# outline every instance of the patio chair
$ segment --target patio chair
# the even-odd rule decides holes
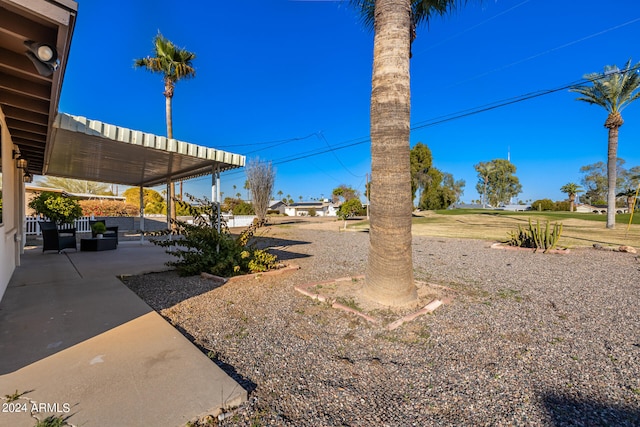
[[[104,234],[105,237],[115,238],[116,240],[116,244],[118,244],[118,226],[106,226],[106,224],[105,220],[93,220],[95,221],[90,220],[89,223],[91,227],[95,224],[98,223],[103,223],[106,227],[106,231]],[[96,237],[96,233],[92,230],[92,237],[94,238]]]
[[[43,236],[43,252],[47,250],[56,250],[59,254],[63,249],[72,248],[77,251],[76,230],[75,228],[69,228],[58,230],[57,224],[53,222],[45,222],[39,221],[39,225]]]

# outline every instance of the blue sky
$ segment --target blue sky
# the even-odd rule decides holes
[[[277,169],[275,189],[297,200],[330,195],[333,188],[345,183],[362,191],[370,168],[369,119],[373,33],[363,27],[357,13],[344,2],[270,0],[181,2],[114,0],[107,2],[81,0],[60,103],[60,111],[160,135],[166,135],[163,88],[161,77],[133,67],[133,60],[152,53],[152,39],[158,31],[179,46],[196,53],[196,78],[177,83],[174,101],[174,135],[176,139],[272,161]],[[523,188],[520,200],[566,197],[558,189],[567,182],[580,182],[579,167],[607,159],[606,113],[602,108],[575,101],[576,94],[563,90],[490,111],[434,125],[435,119],[530,93],[558,88],[580,80],[585,73],[602,72],[604,65],[622,65],[630,58],[640,63],[640,3],[636,0],[587,1],[563,0],[470,0],[466,7],[419,28],[411,62],[412,92],[412,126],[427,124],[411,133],[411,145],[421,141],[431,148],[435,166],[467,182],[462,201],[480,198],[475,189],[477,177],[473,164],[510,155]],[[624,124],[620,130],[619,157],[625,158],[628,167],[640,165],[640,101],[623,111]],[[244,187],[245,177],[243,171],[232,171],[222,174],[224,196],[233,196]],[[210,178],[188,181],[185,188],[190,193],[210,196]]]

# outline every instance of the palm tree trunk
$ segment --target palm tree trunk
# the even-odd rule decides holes
[[[173,139],[172,120],[172,107],[173,85],[170,81],[165,81],[165,91],[166,109],[166,113],[167,135],[168,139]],[[177,215],[175,199],[175,185],[172,181],[169,187],[169,197],[171,201],[170,205],[170,209],[171,229],[175,231],[176,227],[175,220],[177,219]]]
[[[366,282],[363,292],[369,298],[386,305],[401,305],[416,299],[417,293],[413,278],[411,223],[412,207],[409,136],[410,130],[410,84],[409,61],[411,0],[377,0],[375,7],[375,23],[374,56],[370,118],[371,122],[371,150],[372,164],[370,240],[368,261],[366,269]]]
[[[574,204],[576,196],[575,194],[571,194],[569,195],[570,207],[570,212],[574,212],[575,207]]]
[[[620,127],[613,126],[609,128],[608,137],[608,165],[607,163],[608,181],[607,208],[607,219],[606,228],[612,229],[615,228],[616,200],[617,163],[618,131]]]

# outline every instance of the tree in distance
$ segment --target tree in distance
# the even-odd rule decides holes
[[[570,212],[574,212],[574,204],[576,197],[577,193],[585,192],[578,184],[572,182],[566,184],[560,188],[560,191],[567,194],[570,204]]]
[[[517,177],[515,176],[516,168],[510,161],[503,159],[495,159],[488,162],[481,162],[473,166],[478,173],[478,182],[475,188],[483,198],[483,208],[487,200],[492,207],[496,207],[502,204],[508,204],[512,198],[516,196],[522,191],[522,187]]]
[[[351,187],[345,184],[341,184],[341,185],[332,190],[332,201],[335,203],[340,202],[344,202],[348,201],[352,199],[359,198],[360,196],[359,192]]]
[[[357,198],[351,198],[343,203],[337,213],[337,216],[344,221],[343,227],[346,231],[346,223],[347,219],[357,215],[362,211],[363,207],[361,201]]]

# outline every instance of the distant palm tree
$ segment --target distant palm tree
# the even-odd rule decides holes
[[[134,60],[134,67],[139,68],[141,67],[153,73],[158,73],[163,76],[166,107],[166,115],[167,137],[173,140],[172,109],[172,99],[174,95],[175,84],[180,80],[195,77],[196,72],[193,66],[193,61],[196,57],[195,53],[177,47],[170,41],[158,33],[154,39],[154,46],[153,55]],[[172,220],[176,219],[175,191],[174,183],[170,184],[171,211],[170,216]]]
[[[626,197],[626,202],[630,213],[634,204],[635,206],[637,190],[635,189],[631,189],[631,188],[616,194],[616,197]]]
[[[366,25],[374,29],[374,49],[372,87],[370,106],[371,163],[370,238],[364,293],[370,299],[386,305],[401,305],[417,299],[417,290],[414,282],[412,256],[412,205],[409,138],[410,130],[410,81],[409,60],[411,56],[411,45],[416,36],[416,26],[438,15],[446,15],[457,6],[465,4],[467,0],[350,0],[360,12]]]
[[[574,204],[576,197],[577,193],[583,192],[582,187],[581,188],[578,184],[572,183],[568,183],[561,187],[560,191],[567,194],[570,202],[570,212],[574,212]]]
[[[248,179],[245,181],[244,188],[246,191],[247,189],[247,200],[250,200],[250,183]]]
[[[46,176],[41,180],[36,183],[36,184],[43,187],[61,189],[73,193],[80,193],[100,195],[113,195],[113,193],[110,189],[108,184],[104,183],[80,180],[50,176]]]
[[[581,95],[577,100],[601,106],[609,113],[604,125],[608,130],[608,162],[607,167],[608,183],[607,206],[607,228],[615,228],[615,220],[616,178],[617,173],[616,166],[618,142],[618,131],[624,122],[621,115],[621,111],[634,101],[640,97],[640,75],[637,71],[640,67],[640,62],[632,67],[630,58],[621,72],[616,66],[605,66],[604,74],[592,73],[584,75],[584,79],[588,80],[593,84],[589,86],[583,85],[569,89]]]

